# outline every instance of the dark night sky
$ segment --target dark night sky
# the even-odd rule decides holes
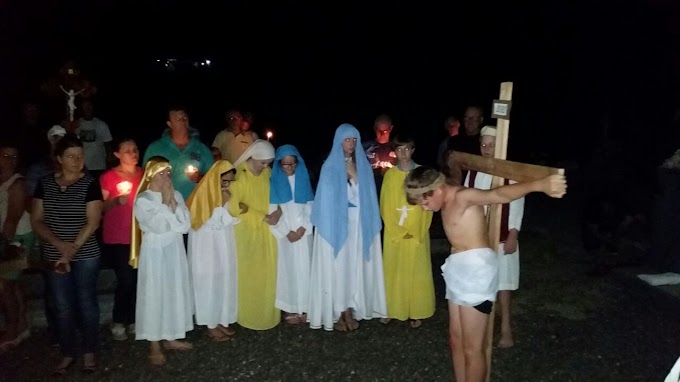
[[[201,2],[156,2],[88,1],[72,2],[52,0],[15,2],[20,4],[0,9],[8,33],[2,33],[11,58],[1,80],[5,108],[29,94],[70,54],[80,59],[84,70],[99,83],[102,112],[116,131],[150,130],[147,140],[162,128],[162,104],[175,97],[191,106],[193,123],[203,131],[208,142],[218,130],[222,111],[229,105],[242,105],[254,110],[260,122],[276,122],[278,136],[301,146],[302,130],[314,129],[323,145],[329,145],[333,130],[340,122],[351,121],[368,134],[374,116],[384,111],[394,116],[396,128],[417,136],[420,147],[434,146],[441,137],[444,117],[461,111],[468,102],[488,107],[503,80],[515,82],[510,157],[527,160],[530,152],[547,151],[559,158],[578,158],[578,148],[600,145],[596,136],[602,116],[609,113],[615,133],[651,152],[653,135],[644,132],[670,127],[674,108],[679,104],[678,29],[670,30],[680,15],[673,1],[617,2],[596,2],[553,1],[548,5],[521,5],[514,2],[475,2],[471,5],[444,6],[386,5],[373,4],[277,2],[277,6],[242,1],[218,8],[197,5]],[[172,55],[208,57],[215,63],[212,74],[166,77],[153,70],[155,59]],[[128,98],[132,122],[125,119],[122,107],[123,94],[133,89],[137,94]],[[664,151],[679,146],[673,141]]]

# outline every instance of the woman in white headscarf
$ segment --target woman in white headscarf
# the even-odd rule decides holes
[[[236,180],[231,186],[231,198],[228,208],[230,214],[242,222],[234,227],[238,267],[238,323],[243,327],[255,330],[266,330],[275,327],[281,321],[280,312],[275,306],[277,258],[277,244],[269,226],[277,224],[281,214],[280,208],[270,213],[270,184],[271,170],[269,166],[275,158],[275,150],[267,140],[257,140],[247,149],[235,163],[236,171]]]

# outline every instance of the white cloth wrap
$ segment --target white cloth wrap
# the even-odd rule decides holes
[[[499,282],[498,278],[499,262],[497,253],[489,248],[479,248],[451,254],[441,268],[443,277],[446,283],[446,298],[459,305],[470,306],[476,306],[486,301],[495,301],[498,290]]]

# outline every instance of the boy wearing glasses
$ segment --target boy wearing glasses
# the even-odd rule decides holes
[[[383,256],[385,287],[387,306],[387,318],[381,319],[382,323],[387,324],[393,319],[404,321],[408,320],[412,328],[421,327],[421,320],[433,316],[435,309],[435,296],[431,264],[429,228],[432,220],[432,212],[409,204],[403,187],[406,176],[418,166],[412,159],[415,148],[413,139],[396,137],[391,143],[398,160],[396,166],[389,169],[385,174],[380,195],[380,213],[384,223]]]

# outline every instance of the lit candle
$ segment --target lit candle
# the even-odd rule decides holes
[[[117,184],[117,190],[120,196],[121,195],[129,195],[131,192],[133,185],[130,181],[124,181]]]
[[[198,169],[192,165],[188,165],[186,168],[186,172],[192,174],[198,171]]]
[[[266,134],[267,140],[270,140],[273,136],[273,135],[272,131],[267,131]]]

